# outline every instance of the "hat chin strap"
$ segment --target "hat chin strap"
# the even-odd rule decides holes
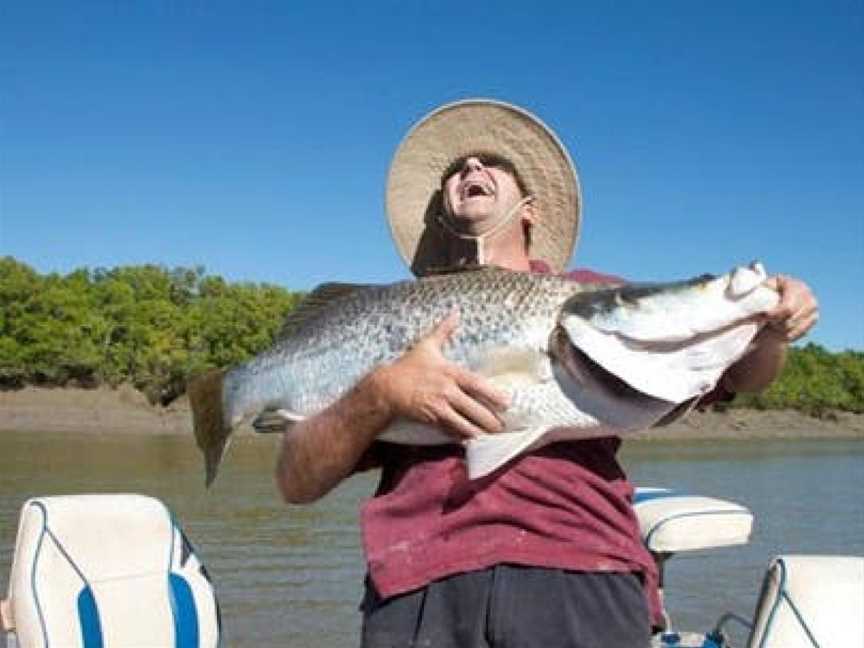
[[[504,229],[513,219],[523,206],[535,200],[531,194],[521,199],[496,222],[492,223],[486,230],[477,234],[470,234],[459,231],[448,209],[437,217],[438,222],[450,235],[463,240],[472,240],[476,243],[477,253],[477,263],[481,265],[486,263],[485,242],[487,241]]]

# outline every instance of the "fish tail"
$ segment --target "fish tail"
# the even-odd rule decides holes
[[[230,430],[223,407],[223,385],[226,371],[220,369],[212,369],[198,376],[189,383],[187,390],[193,416],[193,426],[196,442],[204,456],[206,475],[204,480],[208,488],[215,479],[226,448]]]

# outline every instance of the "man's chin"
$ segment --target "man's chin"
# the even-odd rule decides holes
[[[453,219],[464,231],[469,232],[475,229],[482,231],[485,229],[484,224],[488,224],[494,221],[494,205],[489,201],[485,204],[481,204],[477,201],[472,204],[465,205],[454,215]]]

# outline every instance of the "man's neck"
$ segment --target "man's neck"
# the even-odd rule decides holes
[[[530,260],[525,244],[524,235],[521,226],[512,227],[485,240],[484,263],[493,265],[517,271],[530,271]]]
[[[448,242],[447,260],[444,265],[453,265],[474,264],[493,265],[517,271],[530,271],[530,260],[525,245],[524,235],[521,228],[514,228],[497,233],[489,237],[482,237],[473,240],[453,237]],[[482,255],[480,249],[482,245]]]
[[[510,249],[504,250],[499,249],[487,250],[487,255],[484,262],[488,265],[495,265],[504,268],[516,271],[530,271],[530,260],[520,243],[519,250],[514,250]]]

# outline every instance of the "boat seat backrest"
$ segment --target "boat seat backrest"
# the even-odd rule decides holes
[[[11,572],[7,608],[19,645],[37,647],[54,646],[92,648],[155,646],[193,648],[218,645],[218,608],[211,582],[189,543],[165,506],[158,499],[134,494],[107,494],[44,497],[28,500],[22,507]]]
[[[654,553],[672,553],[743,544],[748,542],[752,528],[753,516],[750,510],[739,504],[718,498],[689,495],[662,488],[637,488],[634,500],[634,509],[638,519],[643,540],[647,548]]]
[[[864,557],[840,556],[789,555],[776,557],[767,569],[754,618],[753,630],[747,644],[748,648],[822,648],[864,646]]]

